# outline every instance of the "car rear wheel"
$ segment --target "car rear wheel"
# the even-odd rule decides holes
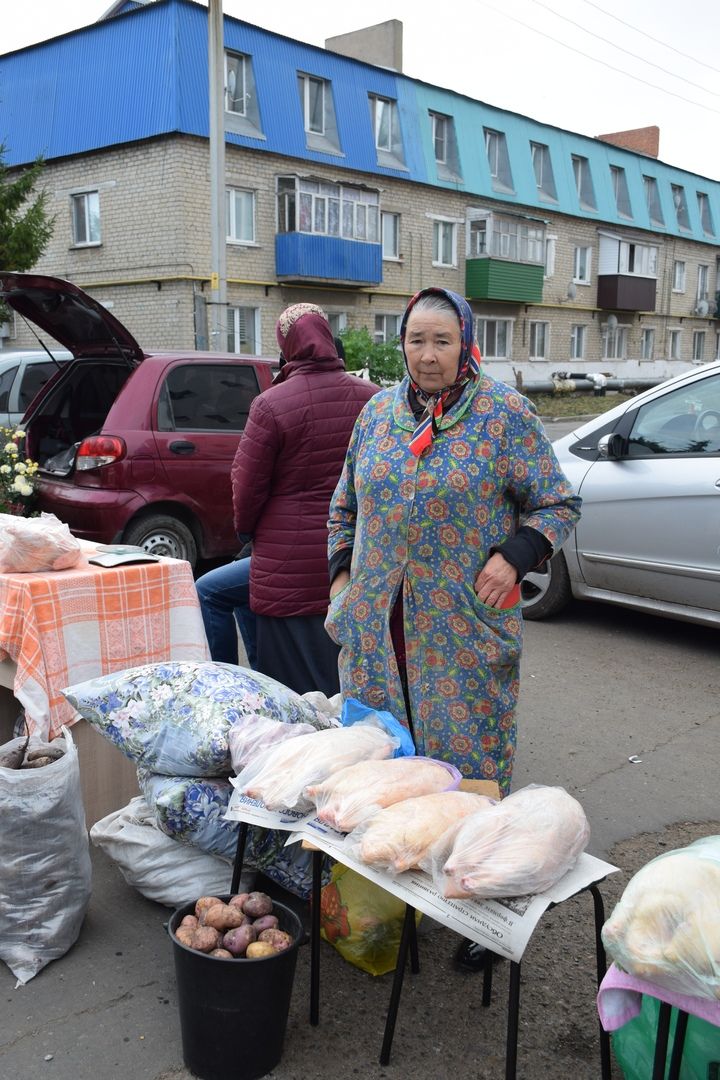
[[[555,614],[564,608],[572,598],[572,593],[566,560],[561,551],[539,569],[528,573],[521,583],[522,610],[524,618],[531,620],[539,620]]]
[[[197,548],[195,540],[188,526],[177,518],[168,515],[150,514],[138,519],[127,528],[123,538],[124,542],[142,547],[148,553],[161,556],[165,556],[188,561],[194,567],[197,560]]]

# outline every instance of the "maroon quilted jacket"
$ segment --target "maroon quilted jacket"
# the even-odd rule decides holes
[[[336,356],[326,359],[293,360],[281,370],[279,381],[254,400],[231,470],[235,531],[253,537],[250,589],[251,607],[256,613],[276,617],[325,613],[328,603],[327,523],[330,499],[338,481],[355,420],[367,400],[378,390],[377,386],[345,372],[342,361]]]

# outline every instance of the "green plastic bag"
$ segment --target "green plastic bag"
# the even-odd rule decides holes
[[[612,1034],[612,1048],[625,1080],[648,1080],[652,1076],[660,1003],[659,999],[643,994],[642,1008],[639,1015]],[[688,1020],[680,1076],[680,1080],[720,1080],[720,1028],[690,1014]],[[677,1015],[677,1009],[672,1009],[666,1064],[666,1076],[669,1066]]]
[[[321,935],[349,962],[373,975],[381,975],[395,969],[406,907],[404,902],[346,866],[336,863],[333,867],[331,881],[321,890]],[[420,921],[421,913],[416,912],[416,923]]]

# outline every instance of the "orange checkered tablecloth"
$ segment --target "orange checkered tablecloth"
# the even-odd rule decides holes
[[[99,675],[164,660],[202,661],[209,659],[208,646],[190,564],[172,559],[108,568],[88,564],[86,555],[73,569],[43,573],[0,574],[0,661],[11,660],[17,665],[12,692],[24,708],[31,731],[44,737],[58,735],[62,724],[71,725],[79,716],[61,693],[62,689]]]

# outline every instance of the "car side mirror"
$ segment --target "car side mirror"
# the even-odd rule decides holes
[[[607,460],[617,460],[622,459],[625,455],[625,441],[622,435],[615,433],[609,433],[601,436],[597,443],[597,447],[600,458]]]

